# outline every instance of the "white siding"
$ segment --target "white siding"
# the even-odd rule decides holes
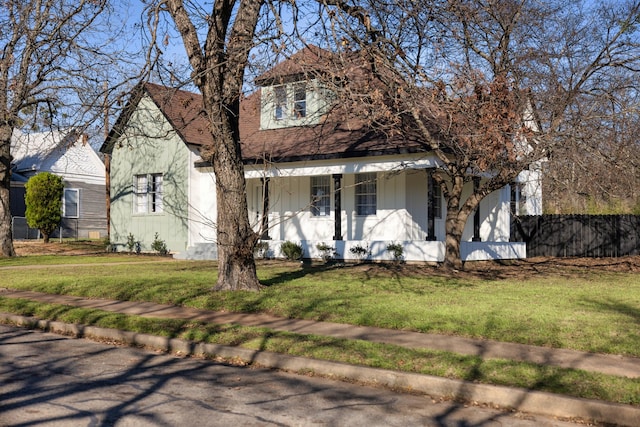
[[[189,169],[188,188],[189,199],[188,214],[189,219],[188,230],[188,247],[198,243],[212,243],[216,242],[216,230],[215,226],[217,219],[216,191],[215,176],[212,168],[196,168],[192,167]],[[195,150],[191,150],[189,161],[190,165],[193,165],[195,161],[199,160],[199,156]]]
[[[269,252],[272,256],[281,257],[279,246],[283,241],[292,241],[302,244],[306,257],[321,257],[316,245],[323,242],[335,248],[341,258],[356,259],[349,249],[357,245],[370,248],[370,259],[384,260],[391,259],[386,247],[391,242],[403,244],[406,261],[442,261],[444,254],[445,218],[446,210],[443,206],[442,218],[435,221],[437,241],[427,241],[427,168],[436,164],[433,158],[418,156],[400,161],[392,156],[380,156],[374,162],[356,159],[347,162],[323,161],[282,165],[267,171],[247,167],[247,192],[250,220],[255,230],[259,230],[262,205],[262,186],[260,176],[269,176]],[[469,217],[464,233],[461,248],[463,259],[482,259],[524,257],[524,244],[509,243],[509,189],[505,188],[490,195],[481,202],[481,242],[471,242],[473,235],[473,216]],[[190,173],[190,245],[215,242],[215,183],[211,170],[201,170]],[[334,182],[331,178],[331,211],[329,216],[315,217],[310,212],[311,175],[330,175],[334,173],[342,174],[341,205],[342,233],[343,241],[333,241],[335,226]],[[362,172],[377,172],[377,207],[375,215],[357,216],[355,208],[355,174]],[[463,199],[469,195],[472,187],[471,183],[465,188]]]

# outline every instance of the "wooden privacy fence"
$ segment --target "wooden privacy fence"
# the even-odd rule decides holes
[[[541,215],[539,216],[518,216],[512,218],[511,227],[511,241],[524,241],[527,245],[527,257],[543,256],[566,257],[614,257],[640,254],[640,215]]]

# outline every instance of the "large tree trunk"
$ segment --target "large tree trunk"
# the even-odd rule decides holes
[[[211,155],[216,178],[217,218],[218,276],[215,290],[260,290],[260,285],[257,276],[253,250],[259,236],[252,228],[249,221],[244,170],[240,149],[240,145],[235,136],[239,133],[236,115],[226,109],[220,109],[215,105],[211,105],[207,111],[215,111],[215,116],[219,120],[216,135],[215,151]]]
[[[244,172],[239,139],[239,122],[240,100],[249,53],[254,45],[254,35],[263,0],[246,0],[239,2],[214,2],[212,13],[207,17],[208,29],[206,41],[202,44],[197,36],[199,32],[182,0],[168,0],[166,4],[182,37],[193,71],[192,78],[203,94],[204,111],[207,115],[213,140],[213,146],[203,148],[203,158],[212,161],[216,177],[217,203],[217,236],[219,268],[216,290],[257,290],[261,288],[257,277],[253,251],[258,236],[251,228],[248,217]]]
[[[446,268],[454,269],[458,270],[463,268],[460,250],[461,241],[465,226],[473,207],[461,203],[462,194],[465,182],[463,174],[454,174],[452,178],[452,184],[450,189],[446,192],[447,206],[445,229],[446,234],[445,239],[445,256],[443,264]]]
[[[260,285],[257,277],[253,251],[258,236],[251,227],[248,218],[244,172],[241,167],[236,167],[236,163],[221,161],[216,157],[214,164],[214,170],[216,177],[217,203],[217,227],[218,261],[219,266],[217,283],[214,290],[260,290]]]
[[[9,126],[0,126],[0,256],[5,257],[15,256],[12,233],[10,205],[10,166],[11,162],[10,149],[11,138],[13,129]]]
[[[445,230],[446,228],[445,247],[445,256],[443,264],[446,267],[452,269],[462,269],[463,267],[460,250],[462,235],[469,215],[457,210],[448,210],[447,212]]]

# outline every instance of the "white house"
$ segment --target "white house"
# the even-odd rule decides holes
[[[261,88],[241,103],[240,128],[250,220],[269,247],[269,256],[280,257],[280,244],[286,241],[300,242],[309,258],[320,257],[319,242],[333,247],[341,259],[357,258],[351,249],[357,246],[368,249],[371,260],[391,259],[386,247],[390,243],[401,243],[407,261],[442,261],[444,257],[445,202],[430,176],[440,164],[426,144],[385,136],[348,117],[336,117],[331,108],[332,96],[319,81],[301,71],[304,67],[318,62],[319,50],[306,48],[257,79]],[[178,258],[216,258],[216,187],[212,168],[200,157],[200,149],[212,143],[206,121],[200,114],[202,102],[200,95],[145,83],[138,87],[101,149],[111,157],[111,234],[113,242],[123,248],[129,236],[140,242],[143,250],[149,250],[156,234]],[[538,214],[541,208],[540,171],[522,172],[517,182],[491,194],[481,202],[478,216],[466,225],[461,248],[463,260],[500,259],[525,257],[525,243],[509,241],[511,212]]]
[[[27,235],[28,230],[24,219],[26,210],[24,199],[24,185],[30,177],[40,172],[50,172],[63,178],[64,187],[62,220],[59,228],[52,236],[58,236],[62,231],[62,237],[91,238],[105,237],[107,233],[105,166],[95,150],[88,144],[86,136],[72,130],[26,133],[15,129],[11,142],[11,193],[10,197],[11,211],[14,223],[14,238],[38,237],[33,233]]]

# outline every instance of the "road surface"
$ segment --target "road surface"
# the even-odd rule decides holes
[[[556,420],[446,402],[436,402],[427,396],[404,394],[382,389],[249,367],[230,366],[213,361],[181,358],[133,348],[113,346],[82,339],[74,339],[52,334],[0,325],[0,426],[311,426],[517,426],[576,426]]]

